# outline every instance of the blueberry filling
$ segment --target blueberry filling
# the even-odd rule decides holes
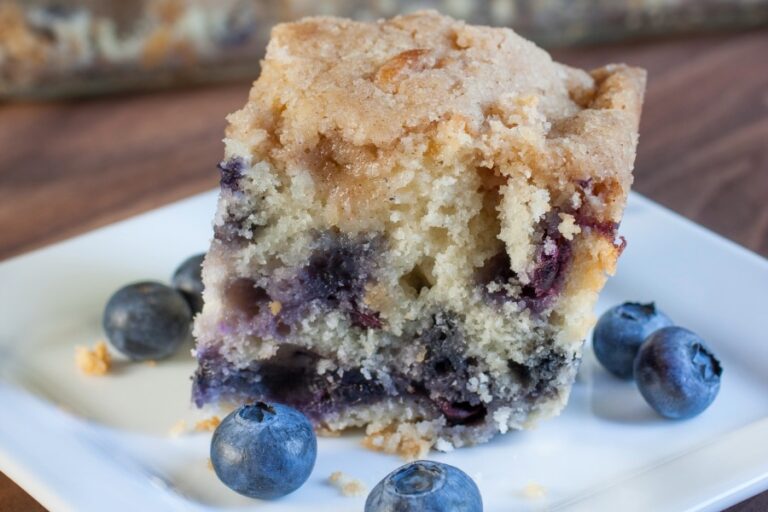
[[[559,216],[555,215],[548,220],[544,242],[537,250],[535,266],[529,283],[523,286],[521,294],[527,307],[535,313],[540,313],[550,307],[555,298],[562,288],[564,281],[567,267],[571,260],[572,254],[571,243],[561,235],[558,229]]]
[[[475,370],[470,363],[475,362],[463,356],[466,352],[466,345],[455,318],[451,314],[439,313],[433,316],[433,324],[419,334],[417,342],[423,346],[426,353],[423,363],[416,365],[414,375],[421,381],[431,398],[449,398],[455,402],[464,402],[479,403],[479,398],[474,394],[465,391],[467,382]]]
[[[316,302],[328,309],[339,309],[349,313],[356,312],[374,315],[365,308],[362,300],[365,293],[365,286],[373,277],[373,266],[374,246],[380,243],[379,239],[369,236],[355,239],[333,232],[328,232],[320,235],[317,247],[306,265],[299,272],[295,279],[295,283],[287,283],[286,288],[292,296],[285,297],[287,302]]]
[[[481,404],[473,405],[467,402],[450,402],[439,398],[436,402],[447,421],[449,425],[453,426],[460,425],[469,425],[474,424],[483,420],[487,414],[487,410],[485,406]]]
[[[220,162],[217,166],[220,171],[220,184],[223,189],[234,192],[240,190],[239,180],[243,177],[243,172],[245,168],[245,163],[243,159],[239,157],[234,157],[228,160]]]
[[[232,308],[236,309],[249,317],[254,317],[260,314],[264,308],[268,305],[270,298],[267,292],[264,288],[257,286],[253,280],[246,278],[238,278],[228,285],[226,291],[227,305]]]
[[[290,344],[282,344],[273,358],[225,376],[221,375],[223,362],[216,356],[202,359],[194,380],[194,400],[198,406],[221,397],[274,401],[295,407],[316,420],[329,411],[338,410],[346,406],[375,403],[389,394],[384,385],[374,378],[368,379],[360,369],[350,369],[343,372],[332,371],[321,375],[316,371],[320,357],[313,352]]]
[[[619,224],[612,221],[602,221],[597,219],[584,211],[584,209],[580,209],[573,213],[577,225],[583,229],[590,230],[596,232],[602,236],[612,241],[614,241],[618,232]]]
[[[491,301],[499,303],[511,300],[520,300],[531,311],[538,314],[549,308],[562,288],[568,266],[572,257],[571,243],[560,234],[558,227],[560,218],[557,211],[552,211],[541,224],[542,240],[536,251],[534,268],[529,277],[529,282],[522,285],[519,296],[511,296],[504,285],[519,284],[519,277],[511,268],[511,262],[506,252],[501,252],[488,259],[477,275],[478,282],[482,285],[486,295]],[[497,285],[489,290],[489,285],[493,283]]]
[[[372,404],[393,396],[398,396],[432,406],[444,416],[449,426],[471,426],[482,422],[496,406],[494,402],[487,404],[482,402],[477,394],[466,389],[470,374],[467,369],[476,367],[477,362],[458,353],[451,353],[445,346],[458,340],[455,334],[446,334],[442,344],[434,354],[404,373],[396,368],[386,369],[387,379],[383,380],[374,375],[366,376],[361,369],[355,368],[318,374],[317,367],[321,358],[315,352],[290,344],[282,344],[273,358],[230,373],[223,358],[215,352],[199,354],[200,364],[194,379],[194,401],[199,406],[219,399],[260,400],[275,401],[296,407],[314,420],[319,421],[326,415],[350,406]],[[508,398],[521,407],[531,406],[540,396],[553,396],[557,391],[556,379],[560,377],[565,366],[571,365],[573,359],[545,346],[540,355],[528,361],[525,365],[510,360],[509,367],[514,394]],[[489,390],[493,395],[498,391],[491,382]],[[437,340],[442,339],[444,334],[437,334]]]
[[[530,359],[525,365],[512,360],[508,361],[508,367],[513,381],[518,387],[517,395],[519,400],[534,400],[542,396],[550,396],[557,388],[552,384],[562,372],[563,368],[572,364],[572,359],[559,352],[546,348],[542,353]]]
[[[309,314],[314,307],[324,311],[339,310],[348,316],[352,324],[362,329],[378,329],[382,327],[378,312],[369,309],[363,302],[366,284],[373,279],[373,247],[379,242],[373,238],[352,239],[333,233],[327,233],[319,236],[317,246],[306,265],[298,270],[293,276],[275,281],[267,280],[261,285],[248,278],[240,278],[230,284],[226,292],[228,305],[237,312],[235,321],[245,322],[247,331],[255,336],[283,339],[290,335],[293,327]]]
[[[242,218],[231,212],[227,212],[227,216],[225,221],[223,224],[214,226],[214,238],[219,241],[224,243],[231,244],[240,243],[248,241],[250,238],[244,235],[247,218]]]
[[[440,312],[433,316],[431,326],[423,330],[418,336],[416,342],[422,346],[425,353],[423,362],[414,365],[408,374],[416,384],[415,388],[422,391],[441,411],[450,425],[468,425],[484,419],[487,411],[478,394],[467,390],[468,381],[477,371],[477,361],[470,357],[466,357],[466,344],[453,314]]]

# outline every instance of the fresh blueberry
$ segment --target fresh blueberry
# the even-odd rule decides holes
[[[297,490],[310,476],[316,460],[317,442],[312,426],[303,414],[285,405],[257,402],[251,405],[242,406],[227,416],[217,428],[212,438],[210,454],[213,467],[220,480],[234,491],[249,497],[263,499],[276,499]]]
[[[189,306],[183,296],[176,290],[160,283],[152,282],[140,282],[122,287],[110,298],[103,313],[102,324],[109,340],[114,347],[133,360],[146,360],[161,359],[172,355],[189,336],[192,314]]]
[[[641,346],[634,364],[634,373],[639,390],[651,407],[664,417],[674,419],[685,419],[698,415],[708,407],[718,394],[722,369],[719,361],[698,335],[682,327],[665,327],[652,334]]]
[[[483,508],[479,489],[470,477],[460,470],[452,466],[432,461],[415,461],[399,468],[385,477],[371,492],[366,501],[365,512],[482,512]]]
[[[204,253],[189,257],[176,270],[172,278],[172,286],[179,290],[187,300],[194,316],[202,310],[203,304],[202,294],[203,290],[202,274],[202,264],[205,257]]]
[[[654,303],[645,304],[628,302],[611,308],[602,315],[596,325],[593,336],[593,348],[597,358],[603,366],[616,376],[625,379],[631,379],[633,374],[633,363],[637,354],[639,347],[648,336],[658,329],[673,325],[671,319],[656,308]]]

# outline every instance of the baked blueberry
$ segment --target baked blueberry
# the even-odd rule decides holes
[[[220,172],[220,184],[222,189],[236,192],[240,190],[239,180],[243,177],[243,172],[246,166],[244,159],[237,157],[232,158],[232,159],[220,162],[217,166]]]
[[[285,405],[258,402],[242,406],[227,416],[215,430],[211,443],[210,455],[213,468],[221,481],[236,492],[253,498],[274,499],[284,496],[298,489],[309,477],[315,464],[317,448],[316,436],[308,419],[299,412]]]
[[[205,257],[205,253],[201,253],[185,260],[176,270],[172,278],[172,284],[176,289],[180,291],[187,300],[194,316],[202,310],[203,304],[202,294],[203,290],[202,274],[202,264]]]
[[[613,374],[623,379],[631,379],[633,374],[633,364],[639,348],[645,339],[655,331],[661,328],[673,325],[672,321],[652,303],[643,304],[639,303],[627,302],[610,309],[603,314],[598,321],[593,334],[593,348],[598,361]]]
[[[403,466],[386,476],[371,492],[366,501],[365,512],[482,512],[483,507],[479,490],[473,480],[461,470],[449,465],[431,461],[417,461]]]
[[[110,342],[119,351],[134,360],[152,360],[165,358],[173,354],[189,336],[192,313],[186,300],[179,292],[172,288],[157,282],[140,282],[125,286],[112,295],[105,308],[102,320],[103,327]]]
[[[634,364],[634,373],[639,390],[651,407],[664,417],[674,419],[685,419],[698,415],[712,403],[719,391],[722,369],[720,362],[699,336],[689,330],[679,327],[665,327],[652,334],[641,346]]]

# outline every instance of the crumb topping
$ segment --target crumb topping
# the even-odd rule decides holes
[[[106,375],[110,371],[112,360],[105,341],[100,341],[91,349],[81,346],[75,347],[75,359],[76,365],[83,374],[93,376],[101,376]]]
[[[565,179],[606,181],[626,192],[630,183],[645,75],[643,70],[615,64],[588,73],[554,62],[547,52],[507,28],[473,27],[430,10],[370,23],[320,16],[274,27],[260,77],[254,84],[247,107],[229,117],[228,148],[241,150],[244,142],[256,160],[267,156],[286,163],[289,175],[307,167],[325,193],[339,192],[338,199],[370,206],[371,197],[387,197],[388,176],[396,166],[392,157],[427,145],[437,162],[460,158],[468,168],[488,168],[487,180],[499,179],[499,171],[512,167],[528,180],[558,188]],[[606,217],[618,219],[624,204],[607,204]]]
[[[367,486],[362,482],[340,471],[336,471],[331,474],[328,480],[330,484],[339,490],[343,496],[352,497],[364,495],[367,491]]]

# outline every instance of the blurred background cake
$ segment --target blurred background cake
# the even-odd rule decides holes
[[[133,0],[112,1],[0,0],[0,96],[51,96],[78,95],[183,84],[222,81],[255,76],[272,25],[310,15],[333,15],[368,21],[430,7],[472,23],[512,27],[523,36],[548,47],[709,30],[757,27],[768,22],[768,0],[636,0],[630,1],[576,0],[537,1],[533,0],[372,0],[356,2],[333,0]]]

